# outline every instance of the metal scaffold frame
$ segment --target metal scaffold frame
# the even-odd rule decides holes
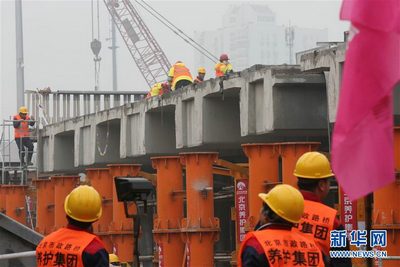
[[[7,183],[5,178],[7,173],[13,172],[15,177],[19,171],[20,173],[21,180],[20,184],[22,185],[27,184],[28,177],[28,173],[31,171],[35,172],[36,180],[39,175],[38,161],[39,135],[39,129],[37,120],[20,120],[23,122],[35,122],[35,127],[30,127],[29,136],[33,143],[34,147],[32,154],[32,160],[36,155],[36,160],[34,165],[30,166],[26,166],[21,164],[21,155],[18,155],[18,162],[12,161],[14,155],[12,149],[11,145],[15,142],[14,133],[13,120],[3,120],[3,124],[1,126],[2,131],[0,141],[1,168],[2,176],[1,184]],[[25,152],[26,156],[27,156],[29,152]],[[24,146],[24,152],[26,149]],[[20,148],[19,151],[23,151]]]

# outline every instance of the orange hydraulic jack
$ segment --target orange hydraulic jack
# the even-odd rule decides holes
[[[45,236],[51,233],[54,228],[55,215],[54,212],[54,205],[55,199],[54,190],[55,190],[53,185],[51,179],[38,179],[32,181],[37,189],[37,222],[36,220],[37,226],[35,231]]]
[[[6,207],[6,197],[5,188],[0,185],[0,213],[5,213]]]
[[[374,213],[372,229],[387,230],[387,247],[381,250],[387,250],[388,256],[400,256],[400,127],[395,127],[394,141],[395,157],[395,168],[397,169],[396,178],[396,182],[388,185],[374,192]],[[385,260],[382,266],[399,266],[400,262],[396,261]]]
[[[113,221],[110,226],[110,230],[109,234],[116,250],[116,254],[117,254],[121,262],[133,262],[133,253],[134,249],[133,238],[133,220],[130,218],[126,218],[124,207],[124,205],[122,202],[118,202],[118,197],[117,197],[114,179],[116,177],[133,177],[138,176],[141,166],[141,164],[109,164],[108,167],[113,180]],[[137,213],[136,205],[130,202],[128,210],[129,214]]]
[[[113,245],[111,241],[110,237],[108,233],[110,225],[113,219],[113,205],[112,201],[113,193],[112,188],[113,180],[108,168],[95,168],[91,169],[87,169],[86,180],[91,186],[95,188],[100,195],[102,200],[102,215],[100,219],[93,224],[94,233],[99,236],[106,247],[107,251],[111,254],[113,253]]]
[[[282,180],[284,184],[288,184],[293,186],[297,188],[297,178],[293,174],[296,164],[298,160],[303,154],[307,152],[316,151],[320,143],[318,142],[289,142],[287,143],[278,143],[279,149],[279,153],[282,159]]]
[[[51,179],[54,186],[55,200],[55,213],[54,230],[56,230],[67,226],[68,222],[66,218],[64,207],[64,203],[65,199],[70,193],[79,183],[81,177],[76,175],[72,175],[70,176],[52,176]]]
[[[176,156],[170,157],[157,157],[151,158],[152,162],[152,167],[157,170],[157,219],[154,220],[154,228],[153,232],[155,241],[158,247],[158,257],[159,262],[158,266],[181,266],[184,254],[184,244],[181,239],[180,232],[181,234],[180,223],[183,218],[183,199],[181,198],[174,197],[174,192],[182,192],[183,188],[183,181],[182,166],[180,162],[180,157]]]
[[[2,185],[3,189],[5,189],[6,195],[6,215],[16,221],[24,225],[26,225],[26,203],[25,194],[29,187],[30,186],[24,185]]]
[[[246,224],[247,231],[252,231],[258,222],[259,218],[259,213],[262,206],[262,202],[258,195],[259,193],[266,192],[266,182],[273,184],[279,183],[279,160],[278,147],[274,144],[256,143],[254,144],[243,144],[242,146],[246,156],[249,158],[249,178],[248,193],[249,215]]]
[[[180,153],[182,165],[186,165],[186,188],[187,210],[187,218],[182,219],[182,238],[186,245],[185,251],[187,266],[214,266],[214,242],[217,242],[219,238],[219,219],[214,216],[213,187],[213,164],[218,160],[218,153],[215,152],[205,153]]]

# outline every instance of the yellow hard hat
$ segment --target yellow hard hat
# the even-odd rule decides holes
[[[299,223],[304,210],[304,199],[300,191],[292,186],[285,184],[274,186],[274,188],[267,194],[261,193],[258,195],[277,215],[286,220],[293,223]]]
[[[19,109],[19,113],[26,114],[28,113],[28,111],[26,107],[22,107]]]
[[[321,179],[330,177],[335,175],[334,174],[331,169],[330,163],[326,157],[326,156],[318,152],[307,152],[301,156],[297,162],[294,173],[294,176],[301,178],[310,179]]]
[[[71,191],[71,193],[67,196],[65,200],[64,207],[66,214],[73,219],[82,222],[93,222],[97,220],[101,217],[102,213],[102,203],[101,198],[98,192],[94,188],[90,186],[84,185],[85,186],[80,186]]]
[[[204,73],[205,75],[206,71],[205,68],[201,67],[198,69],[198,73]]]
[[[118,256],[114,254],[109,254],[109,262],[112,263],[116,262],[120,262]]]

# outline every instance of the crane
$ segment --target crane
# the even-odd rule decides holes
[[[137,11],[129,0],[103,0],[126,45],[139,69],[144,77],[149,87],[152,88],[155,83],[160,82],[164,82],[168,74],[171,65],[163,51],[140,16]]]

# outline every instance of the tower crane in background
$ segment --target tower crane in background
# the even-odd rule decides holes
[[[149,87],[152,88],[155,83],[164,82],[168,74],[171,65],[163,51],[138,13],[129,0],[104,0],[108,10],[113,20],[138,67],[145,79]]]

